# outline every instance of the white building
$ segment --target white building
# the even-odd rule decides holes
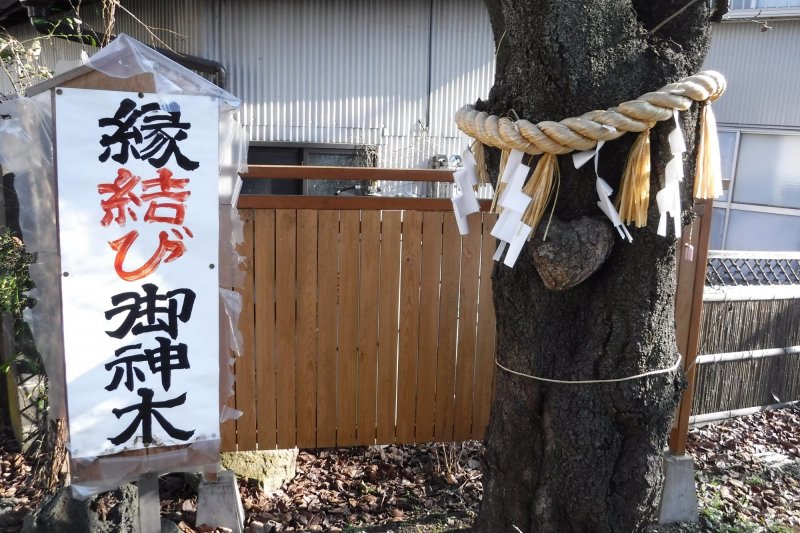
[[[714,106],[719,127],[724,174],[729,186],[724,197],[714,202],[711,249],[764,251],[800,251],[800,100],[797,95],[800,82],[800,0],[732,0],[730,12],[713,29],[711,47],[705,66],[724,73],[728,82],[726,93]]]

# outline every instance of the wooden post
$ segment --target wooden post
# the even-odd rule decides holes
[[[141,533],[160,533],[161,529],[160,516],[160,505],[158,481],[160,477],[154,473],[148,473],[139,477],[138,483],[139,524]]]
[[[676,418],[676,422],[670,434],[669,443],[670,453],[674,455],[685,455],[689,421],[695,390],[696,368],[695,362],[698,352],[705,278],[711,228],[713,200],[709,199],[695,204],[695,212],[698,216],[694,223],[694,230],[682,239],[679,254],[678,278],[675,311],[676,331],[679,352],[683,355],[683,365],[688,383],[687,388],[683,391]],[[684,244],[691,244],[695,247],[693,261],[684,260]]]

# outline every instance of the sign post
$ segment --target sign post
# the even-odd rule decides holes
[[[142,532],[161,531],[157,471],[218,465],[217,445],[205,446],[220,438],[219,413],[218,179],[219,171],[218,101],[212,96],[155,94],[151,76],[143,75],[119,80],[92,70],[52,90],[64,341],[64,368],[74,482],[103,486],[109,479],[138,478],[140,525]],[[139,460],[162,458],[153,463]]]

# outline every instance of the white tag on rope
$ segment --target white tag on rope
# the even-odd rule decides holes
[[[619,234],[622,239],[626,239],[632,243],[632,237],[627,228],[623,223],[610,197],[613,192],[613,190],[605,180],[597,176],[596,181],[596,189],[599,199],[597,204],[600,209],[609,219]]]
[[[598,200],[597,204],[603,213],[608,217],[612,224],[618,232],[621,238],[632,242],[632,237],[620,218],[618,212],[611,201],[610,196],[613,192],[613,190],[606,181],[599,176],[599,152],[606,141],[598,140],[595,149],[573,154],[573,163],[576,169],[581,167],[594,157],[594,167],[596,178],[596,189],[598,196]],[[611,126],[604,125],[603,127],[611,131],[617,131]]]
[[[469,228],[467,220],[467,216],[472,213],[478,212],[480,209],[473,187],[478,184],[478,180],[474,158],[468,149],[462,154],[462,160],[463,164],[462,168],[453,173],[453,179],[460,190],[460,194],[456,194],[454,188],[454,195],[452,199],[454,213],[459,231],[461,235],[465,235],[469,233]]]
[[[712,194],[715,199],[723,194],[723,187],[721,167],[721,158],[718,139],[716,118],[710,105],[707,105],[706,114],[706,121],[708,130],[712,132],[711,137],[707,141],[707,148],[709,151],[710,162],[714,177],[715,175]]]
[[[477,165],[472,152],[468,146],[462,153],[462,166],[467,166],[476,167]]]
[[[469,226],[466,214],[462,214],[460,207],[461,203],[459,200],[461,199],[460,195],[452,198],[453,204],[453,210],[457,225],[460,235],[467,235],[469,232]]]
[[[508,209],[501,213],[491,232],[491,235],[501,240],[508,242],[513,241],[515,233],[519,224],[521,223],[522,213],[521,213]]]
[[[506,187],[503,191],[498,203],[505,209],[510,209],[518,212],[521,214],[525,212],[532,198],[522,192],[525,180],[530,170],[529,166],[522,164],[518,164],[514,172],[506,183]]]
[[[516,171],[517,167],[521,164],[524,152],[517,150],[511,150],[502,174],[498,177],[498,182],[510,182],[512,177]]]
[[[509,267],[513,267],[520,253],[523,246],[532,232],[532,227],[522,222],[520,222],[510,243],[509,248],[504,260],[504,264]]]
[[[506,168],[507,171],[511,163],[515,166],[513,173],[504,172],[503,178],[506,184],[498,203],[504,208],[491,232],[491,235],[502,241],[493,259],[499,261],[507,243],[509,247],[503,263],[512,268],[523,246],[533,229],[522,222],[522,217],[532,199],[522,191],[525,180],[531,168],[521,163],[521,156],[522,152],[512,151],[513,162],[510,155]],[[518,158],[515,152],[520,154]],[[525,237],[520,237],[523,233]]]
[[[499,261],[502,257],[503,253],[505,250],[508,243],[506,241],[500,240],[493,258],[494,261]]]
[[[680,183],[683,179],[683,154],[686,150],[685,139],[678,120],[678,109],[673,110],[674,128],[668,137],[670,150],[672,157],[667,163],[665,169],[665,186],[656,195],[656,201],[660,215],[657,231],[658,235],[667,237],[667,221],[669,216],[673,217],[674,228],[676,238],[680,238],[682,233],[680,214],[681,210]]]
[[[572,157],[575,168],[577,169],[581,167],[594,157],[597,153],[600,147],[604,141],[598,139],[597,143],[597,147],[594,149],[585,151],[577,152],[573,152]]]

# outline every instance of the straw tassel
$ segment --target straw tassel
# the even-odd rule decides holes
[[[622,178],[620,191],[615,204],[622,221],[629,225],[633,223],[637,227],[646,227],[650,190],[650,173],[651,169],[649,128],[640,133],[636,139],[630,152]]]
[[[508,148],[501,151],[501,156],[499,166],[498,176],[502,176],[508,161],[511,152]]]
[[[507,149],[501,151],[501,157],[499,167],[498,178],[493,199],[489,213],[500,214],[502,210],[502,207],[498,206],[498,201],[505,188],[505,183],[500,178],[502,177],[508,161],[511,151]]]
[[[475,140],[472,149],[476,163],[479,186],[484,184],[489,183],[488,175],[486,167],[486,157],[484,145],[479,141]]]
[[[700,116],[700,136],[698,144],[694,185],[694,197],[698,199],[706,199],[715,198],[722,194],[722,181],[719,145],[715,117],[709,105],[703,103]]]
[[[533,229],[532,235],[544,215],[548,203],[553,194],[554,186],[560,179],[560,172],[556,154],[545,153],[540,159],[537,164],[531,177],[523,188],[523,193],[531,197],[531,201],[523,216],[522,221]]]

